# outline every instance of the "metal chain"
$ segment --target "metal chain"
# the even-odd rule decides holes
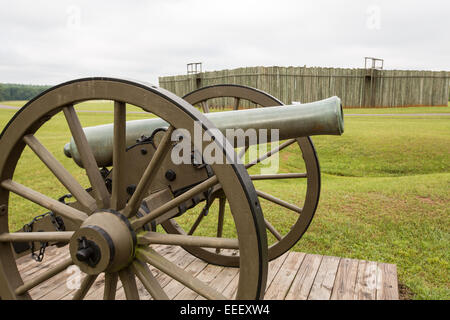
[[[44,259],[45,250],[48,244],[47,242],[41,242],[41,246],[39,250],[39,254],[35,254],[35,244],[32,240],[30,249],[31,251],[31,255],[32,259],[38,262],[40,262]],[[47,216],[51,212],[48,212],[37,216],[30,222],[24,225],[23,230],[26,232],[32,232],[33,230],[34,223],[42,219]]]
[[[208,190],[204,192],[205,197],[206,199],[206,203],[203,209],[202,210],[202,214],[206,217],[208,215],[210,207],[211,207],[212,203],[211,194],[212,196],[212,188],[209,188]]]
[[[51,220],[52,223],[55,227],[57,232],[58,231],[66,231],[63,219],[59,216],[57,216],[52,212],[50,212]]]
[[[32,242],[31,247],[32,257],[35,261],[40,262],[42,262],[43,258],[44,258],[45,250],[48,245],[48,242],[41,242],[41,246],[39,250],[39,254],[36,254],[34,251],[34,242]]]
[[[34,224],[38,221],[46,217],[46,216],[50,216],[51,222],[55,227],[56,231],[65,231],[65,226],[63,221],[61,217],[57,216],[52,212],[48,212],[37,216],[30,222],[24,225],[23,228],[24,232],[32,232]],[[30,247],[32,259],[38,262],[42,262],[43,258],[44,258],[45,250],[48,246],[48,242],[41,242],[38,255],[35,252],[35,242],[32,241]]]
[[[34,224],[38,221],[46,217],[46,216],[50,216],[50,220],[55,227],[56,231],[66,231],[65,225],[63,219],[59,216],[57,216],[51,211],[37,216],[33,218],[33,220],[23,226],[23,232],[32,232]],[[41,242],[41,246],[40,246],[38,255],[35,252],[35,242],[32,241],[30,248],[32,257],[35,261],[40,262],[44,259],[45,250],[48,246],[49,242]],[[58,201],[68,205],[64,200],[72,198],[72,194],[66,194],[59,198]],[[88,192],[92,191],[92,187],[86,189],[87,193]],[[104,171],[100,173],[107,175],[108,174]],[[108,171],[105,167],[104,170]]]

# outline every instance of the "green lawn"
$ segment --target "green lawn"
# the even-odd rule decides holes
[[[322,169],[322,187],[320,203],[315,217],[308,231],[294,249],[305,252],[392,263],[397,265],[400,284],[409,288],[414,299],[450,299],[450,209],[450,120],[447,116],[398,118],[392,117],[347,117],[345,125],[345,132],[342,137],[328,136],[314,137]],[[26,150],[18,166],[14,179],[55,198],[66,192],[30,150]],[[37,136],[43,143],[75,176],[84,186],[88,185],[84,173],[62,154],[62,148],[70,137],[62,116],[58,114],[38,132]],[[281,181],[258,181],[255,187],[291,202],[298,203],[305,191],[304,181],[285,180]],[[15,231],[34,216],[44,212],[35,205],[13,196],[11,203],[10,229]],[[265,215],[281,232],[287,232],[295,217],[292,212],[284,211],[265,201],[261,201]],[[280,171],[285,172],[301,172],[302,168],[299,151],[293,145],[280,154]],[[98,113],[79,113],[81,123],[86,126],[112,122],[112,114]],[[215,205],[196,234],[210,234],[214,232],[218,214]],[[14,114],[14,110],[0,110],[0,128],[4,127]],[[82,104],[77,109],[110,110],[111,105],[104,103],[94,105]],[[195,214],[181,216],[180,223],[187,223],[196,218]],[[128,114],[128,120],[141,119],[146,115]],[[377,109],[373,112],[392,113],[392,109]],[[348,109],[346,112],[362,113],[356,109]],[[259,168],[255,167],[250,171],[258,174]],[[420,114],[426,111],[413,111]]]
[[[28,101],[0,101],[0,105],[4,105],[17,107],[21,107]]]
[[[418,107],[396,108],[353,108],[345,109],[343,113],[350,114],[409,114],[414,113],[418,114],[425,113],[450,113],[450,102],[448,107],[444,107],[446,106],[440,107]]]
[[[348,117],[344,135],[340,137],[313,137],[321,163],[322,177],[322,187],[320,203],[312,224],[300,242],[293,249],[297,251],[384,262],[397,264],[400,283],[410,289],[414,299],[450,299],[450,293],[450,208],[450,119],[444,117],[386,118]],[[284,200],[295,203],[304,197],[305,189],[304,182],[284,181],[256,181],[256,188],[274,195]],[[262,199],[262,205],[265,217],[284,235],[296,219],[291,212]],[[302,172],[299,151],[292,146],[280,155],[281,172]],[[204,235],[213,235],[215,231],[216,211],[212,210],[208,222],[200,228]],[[196,214],[182,216],[186,225],[193,224]],[[258,168],[253,168],[250,173],[258,174]],[[276,240],[270,234],[269,240],[272,244]]]
[[[91,110],[102,111],[113,111],[113,102],[111,101],[103,101],[99,100],[101,101],[89,101],[81,103],[76,105],[76,109],[79,111]],[[27,103],[27,101],[2,101],[0,104],[17,107],[21,107]],[[141,112],[144,111],[140,108],[134,106],[128,105],[128,107],[127,111],[130,112]]]
[[[450,101],[448,107],[419,107],[397,108],[355,108],[345,109],[344,112],[346,114],[386,114],[384,113],[393,114],[418,113],[450,113]],[[77,105],[78,111],[87,110],[108,111],[112,111],[113,106],[113,102],[103,101],[89,101]],[[22,107],[27,101],[0,101],[0,104],[18,107]],[[142,111],[142,109],[135,107],[131,107],[128,111]]]

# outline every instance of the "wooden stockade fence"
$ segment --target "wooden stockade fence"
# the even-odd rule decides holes
[[[269,93],[288,104],[294,101],[305,103],[319,100],[336,95],[342,99],[344,107],[350,108],[371,107],[441,106],[447,106],[449,97],[450,71],[413,71],[391,70],[359,69],[288,67],[247,67],[229,70],[206,72],[190,75],[167,76],[159,78],[159,85],[177,95],[182,96],[198,88],[218,84],[235,84],[251,86]],[[221,98],[210,101],[210,108],[220,108],[233,105],[233,100],[226,98]],[[249,102],[242,102],[243,107],[253,107]]]

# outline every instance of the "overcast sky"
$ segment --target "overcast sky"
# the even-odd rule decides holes
[[[157,84],[158,76],[184,74],[188,62],[203,62],[203,69],[209,71],[248,66],[294,66],[363,67],[365,55],[385,58],[385,69],[450,70],[450,1],[446,0],[296,0],[249,1],[245,0],[202,1],[198,0],[105,1],[0,0],[0,82],[13,83],[54,84],[81,77],[92,76],[107,76],[122,77],[146,81]]]

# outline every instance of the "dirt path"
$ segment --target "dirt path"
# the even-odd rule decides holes
[[[383,116],[394,117],[413,116],[420,116],[418,117],[427,116],[450,116],[450,113],[414,113],[408,114],[410,113],[406,113],[404,114],[345,114],[345,117],[350,116]]]
[[[376,116],[401,117],[416,116],[420,117],[425,116],[450,116],[450,113],[425,113],[391,114],[387,113],[385,114],[345,114],[345,117],[352,116],[360,116],[364,117],[367,116],[369,117]],[[78,110],[77,112],[99,113],[113,113],[113,111],[103,110]],[[0,105],[0,109],[20,110],[20,107],[9,106],[5,105]],[[133,111],[131,111],[126,113],[130,114],[145,114],[148,112]]]
[[[0,109],[10,109],[17,110],[21,108],[18,107],[4,105],[0,105]]]

